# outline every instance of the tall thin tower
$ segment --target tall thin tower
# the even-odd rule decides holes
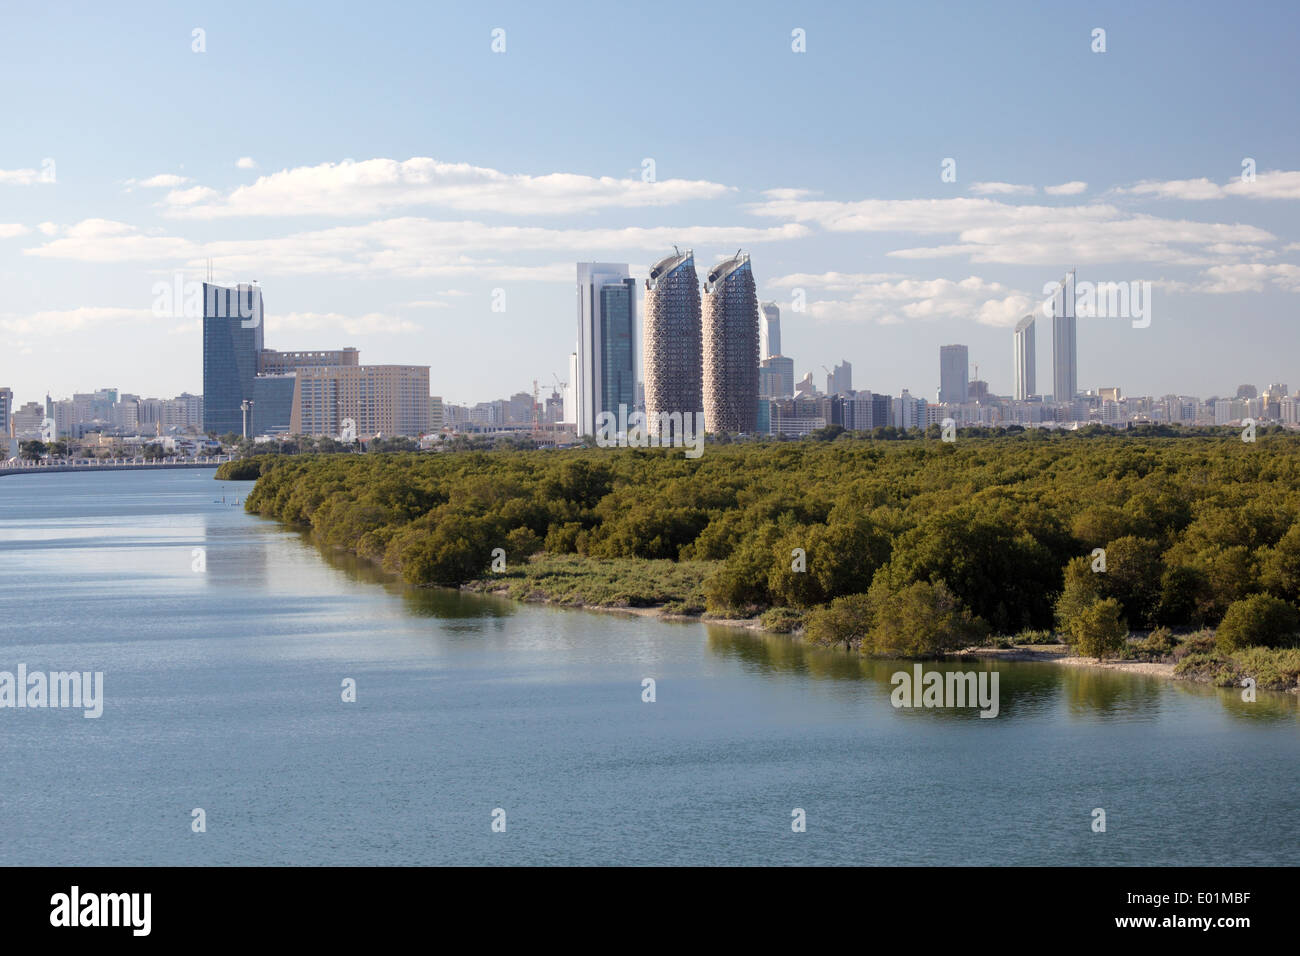
[[[692,415],[691,423],[703,412],[702,333],[701,300],[692,249],[684,252],[676,250],[653,266],[645,283],[643,346],[644,350],[645,410],[650,427],[657,428],[660,414]]]
[[[1014,400],[1023,401],[1036,393],[1036,358],[1035,317],[1033,312],[1022,318],[1015,328],[1013,341],[1014,391]]]
[[[707,275],[702,303],[703,349],[703,395],[707,431],[717,434],[727,432],[753,433],[757,424],[759,342],[756,286],[751,269],[749,256],[738,251],[736,255],[714,266]]]
[[[1071,270],[1062,280],[1052,299],[1053,317],[1053,400],[1058,403],[1073,403],[1077,391],[1077,338],[1075,304],[1075,271]]]

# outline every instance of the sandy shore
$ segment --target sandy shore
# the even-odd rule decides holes
[[[1022,646],[1005,649],[982,647],[967,648],[962,654],[1008,660],[1043,662],[1162,677],[1174,680],[1174,663],[1164,663],[1110,660],[1103,661],[1096,658],[1072,656],[1064,645],[1046,645],[1042,646]]]

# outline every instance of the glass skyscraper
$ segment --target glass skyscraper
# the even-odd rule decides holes
[[[609,412],[617,417],[620,404],[626,405],[629,412],[635,407],[636,391],[635,311],[636,307],[635,280],[631,278],[626,264],[579,263],[577,267],[578,326],[574,391],[578,435],[596,434],[597,418],[601,412]]]
[[[243,414],[241,405],[244,400],[254,400],[254,386],[264,334],[262,297],[260,287],[249,285],[223,287],[204,283],[203,356],[203,430],[220,436],[229,433],[243,434]]]

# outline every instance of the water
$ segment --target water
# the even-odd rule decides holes
[[[104,716],[85,720],[80,710],[0,710],[0,864],[125,864],[1242,864],[1291,863],[1300,840],[1300,716],[1294,696],[1264,693],[1251,705],[1235,693],[1152,678],[1035,664],[1000,663],[1001,715],[981,720],[974,711],[893,709],[888,676],[901,667],[715,626],[519,605],[492,598],[402,588],[345,556],[323,554],[300,534],[242,512],[247,483],[220,483],[198,470],[0,478],[0,669],[104,671]],[[806,810],[807,833],[791,832],[791,811]],[[641,702],[644,677],[656,679],[657,702]],[[357,681],[357,702],[341,702],[343,679]],[[1091,832],[1093,808],[1106,810],[1106,833]],[[206,833],[190,831],[195,807],[206,811]],[[495,808],[506,810],[506,833],[490,830]],[[192,570],[199,547],[206,549],[206,572]]]

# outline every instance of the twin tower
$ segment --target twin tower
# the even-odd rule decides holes
[[[757,293],[748,255],[738,254],[710,268],[701,293],[692,250],[677,251],[653,265],[646,280],[644,310],[644,377],[646,416],[651,423],[673,413],[704,415],[705,426],[710,433],[754,433],[757,425],[759,370],[759,326]]]

